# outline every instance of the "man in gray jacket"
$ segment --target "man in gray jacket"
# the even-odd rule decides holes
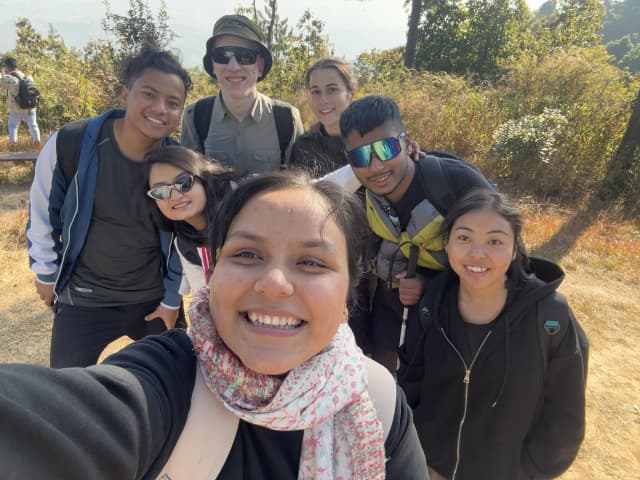
[[[271,98],[257,91],[257,83],[266,77],[272,66],[272,56],[265,44],[262,32],[252,21],[241,15],[227,15],[220,18],[214,25],[212,36],[208,39],[203,64],[205,70],[219,83],[219,94],[215,97],[206,97],[188,106],[185,110],[182,126],[181,144],[215,159],[239,172],[261,172],[277,170],[288,163],[292,145],[303,130],[298,109],[287,103]]]

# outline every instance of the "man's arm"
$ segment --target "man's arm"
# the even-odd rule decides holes
[[[49,138],[40,152],[36,161],[34,177],[30,191],[30,197],[29,220],[27,226],[28,249],[30,260],[30,268],[36,275],[38,281],[43,284],[54,284],[59,266],[60,235],[62,227],[61,210],[66,192],[66,184],[60,171],[56,171],[57,160],[56,149],[57,131]]]
[[[180,287],[182,280],[183,270],[179,255],[173,243],[173,235],[168,232],[161,231],[160,235],[163,263],[163,282],[165,289],[165,295],[160,305],[170,310],[176,310],[176,315],[182,299],[180,292]]]
[[[14,88],[14,87],[18,86],[19,82],[17,78],[11,75],[7,74],[3,74],[0,78],[0,84],[3,88],[8,89]]]

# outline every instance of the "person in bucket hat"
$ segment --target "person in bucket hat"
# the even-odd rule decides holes
[[[217,97],[205,97],[188,106],[185,112],[182,125],[181,144],[217,160],[239,172],[262,172],[280,169],[288,164],[291,148],[297,137],[304,131],[298,109],[287,103],[271,98],[257,91],[257,83],[265,78],[271,69],[273,60],[262,33],[257,25],[248,18],[241,15],[225,15],[215,22],[212,34],[206,43],[206,52],[203,58],[204,69],[220,85]]]

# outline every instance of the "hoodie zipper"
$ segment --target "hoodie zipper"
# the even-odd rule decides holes
[[[461,440],[462,430],[466,419],[468,403],[468,397],[471,371],[478,356],[492,332],[492,329],[487,333],[473,356],[471,363],[468,367],[463,357],[459,351],[454,345],[445,333],[443,328],[441,328],[441,332],[447,342],[456,353],[460,359],[465,369],[465,374],[463,379],[464,387],[464,403],[462,416],[459,424],[456,445],[456,459],[452,475],[450,480],[455,480],[460,460]]]

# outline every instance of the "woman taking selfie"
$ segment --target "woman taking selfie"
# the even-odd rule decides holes
[[[196,293],[190,309],[191,333],[175,330],[129,345],[95,368],[53,370],[24,365],[0,365],[0,463],[9,478],[217,479],[427,479],[426,464],[404,396],[385,369],[361,354],[346,323],[349,298],[359,276],[361,233],[366,221],[357,200],[330,181],[311,182],[305,177],[283,173],[255,177],[243,182],[223,201],[213,225],[211,251],[217,253],[209,287]]]

